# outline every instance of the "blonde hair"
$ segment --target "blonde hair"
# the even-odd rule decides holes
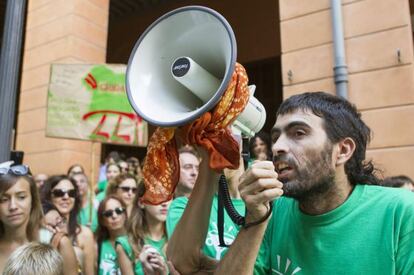
[[[6,263],[3,273],[3,275],[36,275],[40,274],[45,275],[63,275],[63,258],[58,252],[49,245],[32,242],[19,247],[12,253]]]

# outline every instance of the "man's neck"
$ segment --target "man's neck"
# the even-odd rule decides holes
[[[322,193],[315,194],[307,197],[299,201],[299,206],[302,212],[311,215],[320,215],[328,212],[336,208],[344,203],[348,198],[352,192],[354,187],[347,179],[346,174],[335,177],[335,183],[326,192]]]
[[[175,195],[176,199],[178,197],[186,196],[185,197],[189,198],[189,197],[191,194],[192,190],[189,189],[182,186],[182,184],[178,183],[175,191]]]

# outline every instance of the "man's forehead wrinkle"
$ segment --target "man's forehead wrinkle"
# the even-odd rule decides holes
[[[311,125],[315,123],[320,118],[309,111],[305,111],[300,110],[296,111],[297,112],[281,115],[279,115],[277,119],[276,123],[272,129],[272,133],[275,132],[279,132],[289,125],[296,122]]]

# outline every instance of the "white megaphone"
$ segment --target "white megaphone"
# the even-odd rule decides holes
[[[190,123],[215,106],[228,86],[235,68],[236,56],[236,41],[232,28],[223,16],[211,9],[199,6],[188,6],[171,11],[158,19],[145,30],[135,45],[128,63],[126,75],[126,87],[128,98],[134,110],[145,120],[151,124],[163,127],[171,127],[180,126]],[[250,99],[244,110],[238,117],[233,126],[246,136],[251,137],[263,127],[266,117],[264,106],[253,96],[255,85],[250,87]]]

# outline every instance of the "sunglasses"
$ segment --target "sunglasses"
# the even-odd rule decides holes
[[[52,190],[52,195],[55,197],[64,197],[67,193],[69,197],[74,198],[76,197],[76,190],[74,189],[68,189],[70,190],[62,189],[56,189]]]
[[[1,175],[12,174],[18,176],[24,176],[29,174],[29,167],[26,165],[14,165],[16,166],[6,167],[1,167],[0,170],[0,177]]]
[[[114,212],[118,215],[120,215],[124,213],[125,211],[125,209],[121,207],[117,207],[117,208],[104,211],[102,214],[104,217],[108,218],[113,217]]]
[[[134,194],[137,190],[137,189],[138,188],[134,187],[119,186],[117,187],[123,191],[123,192],[128,193],[131,189]]]

